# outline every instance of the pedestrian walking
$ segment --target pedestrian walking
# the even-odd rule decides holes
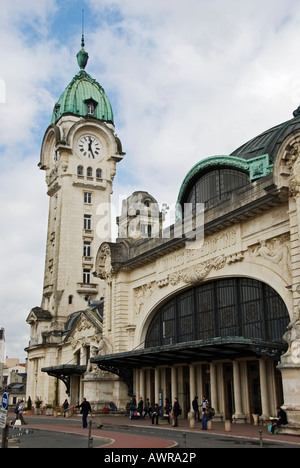
[[[133,420],[134,414],[137,408],[136,405],[136,395],[133,395],[133,396],[130,402],[130,414],[129,418]]]
[[[62,406],[63,407],[64,417],[66,417],[66,412],[68,411],[69,405],[68,401],[66,398]]]
[[[79,405],[75,406],[75,408],[81,408],[80,413],[81,415],[82,413],[82,426],[83,428],[87,428],[87,420],[88,414],[92,412],[91,406],[89,402],[85,399],[87,398],[83,398],[82,403]]]
[[[140,397],[140,400],[138,404],[137,411],[138,411],[140,415],[140,419],[144,419],[143,418],[144,402],[142,397]]]
[[[27,424],[24,420],[23,416],[24,400],[21,400],[21,401],[18,408],[18,419],[22,420],[21,421],[22,426],[23,425],[27,425]]]

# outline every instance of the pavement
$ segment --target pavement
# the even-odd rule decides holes
[[[210,435],[221,436],[227,438],[231,438],[250,439],[254,441],[259,441],[261,435],[264,441],[273,441],[277,443],[281,443],[283,448],[286,444],[296,444],[300,448],[300,436],[280,434],[272,435],[268,434],[267,426],[255,426],[248,424],[231,424],[231,432],[226,432],[224,422],[213,422],[211,431],[202,431],[202,424],[197,421],[194,429],[190,429],[190,423],[187,419],[179,418],[179,427],[174,428],[168,424],[152,425],[150,419],[142,420],[130,420],[128,417],[107,415],[101,417],[101,421],[103,425],[102,429],[97,428],[98,423],[98,419],[93,419],[92,430],[92,436],[94,440],[94,447],[99,447],[108,449],[131,448],[139,449],[144,448],[148,448],[165,449],[178,447],[178,433],[194,434],[198,433],[206,436]],[[61,433],[88,438],[88,429],[81,428],[81,417],[75,415],[68,419],[61,417],[26,415],[25,418],[27,425],[21,428],[36,431],[45,431],[58,434]],[[147,435],[140,435],[139,430],[133,434],[125,431],[131,428],[139,429]],[[146,432],[142,428],[151,428],[151,435]],[[166,439],[161,434],[161,430],[166,430]],[[9,420],[13,419],[13,414],[10,414]],[[171,438],[174,433],[174,439]]]

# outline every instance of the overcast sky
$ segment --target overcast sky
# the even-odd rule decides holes
[[[6,329],[7,355],[25,359],[24,347],[28,345],[29,331],[26,319],[31,309],[41,303],[43,280],[48,207],[44,172],[37,168],[43,135],[50,122],[53,106],[78,70],[76,54],[80,48],[81,32],[81,9],[85,8],[85,41],[90,58],[86,69],[104,88],[113,106],[116,130],[127,156],[119,165],[114,187],[116,199],[120,194],[128,196],[135,190],[147,190],[161,203],[175,204],[182,180],[192,166],[205,157],[229,154],[242,144],[263,131],[292,117],[292,113],[300,104],[300,0],[0,0],[1,61],[0,68],[0,191],[1,238],[0,249],[0,326]]]

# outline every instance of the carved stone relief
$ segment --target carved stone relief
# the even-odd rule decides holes
[[[300,364],[300,301],[298,301],[297,310],[288,327],[286,334],[284,335],[284,339],[289,345],[288,351],[285,355],[283,360],[290,361],[294,364]],[[298,285],[296,289],[297,292],[300,296],[300,285]]]
[[[136,315],[140,314],[145,303],[158,288],[161,289],[169,285],[176,286],[181,283],[191,284],[196,284],[202,281],[214,270],[218,271],[222,269],[227,265],[231,265],[238,262],[243,262],[246,256],[247,260],[256,262],[258,258],[262,259],[264,264],[269,263],[271,269],[275,269],[271,265],[279,265],[290,274],[289,250],[289,235],[285,234],[268,240],[261,240],[247,251],[238,251],[228,255],[222,254],[203,262],[189,265],[197,256],[197,252],[193,251],[189,252],[185,251],[170,256],[165,262],[165,270],[165,275],[159,274],[159,279],[138,287],[134,289],[134,308]],[[236,237],[232,234],[230,237],[235,243]]]
[[[286,165],[290,171],[291,176],[290,177],[290,183],[289,185],[290,195],[296,198],[299,196],[300,192],[300,140],[298,137],[293,143],[293,144],[288,146],[286,150],[285,158],[286,162]]]
[[[255,257],[261,257],[265,261],[270,262],[276,265],[280,265],[281,267],[286,269],[291,274],[290,268],[289,253],[289,234],[285,234],[268,240],[259,240],[256,246],[250,250],[250,256]]]
[[[102,279],[107,281],[109,284],[111,281],[112,275],[111,254],[110,248],[109,246],[104,244],[101,249],[100,254],[97,259],[97,276]]]

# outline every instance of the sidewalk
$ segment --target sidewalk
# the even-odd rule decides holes
[[[92,437],[104,439],[102,447],[111,449],[120,448],[171,448],[178,445],[174,441],[163,439],[144,436],[133,436],[130,434],[119,433],[109,431],[109,427],[113,427],[115,428],[120,425],[124,426],[128,420],[123,417],[117,418],[107,417],[102,418],[103,428],[101,429],[96,428],[93,422],[92,427]],[[19,426],[23,429],[41,430],[88,436],[88,429],[81,428],[81,416],[73,416],[72,418],[66,419],[62,417],[56,418],[49,416],[43,416],[25,415],[24,418],[27,424],[26,426]],[[9,420],[14,419],[14,416],[8,418]],[[128,418],[129,424],[131,422]]]
[[[102,429],[97,429],[93,423],[92,430],[92,438],[105,438],[103,448],[111,449],[120,448],[173,448],[178,445],[170,438],[170,431],[179,432],[190,432],[203,434],[201,423],[197,422],[195,429],[190,429],[190,422],[186,419],[179,418],[179,427],[173,428],[168,424],[151,425],[151,419],[141,420],[131,420],[127,417],[106,415],[100,418],[103,425]],[[205,434],[220,435],[228,437],[236,437],[259,440],[261,431],[264,440],[272,440],[278,442],[299,444],[300,449],[300,437],[280,434],[276,435],[269,435],[266,426],[255,426],[247,424],[231,424],[231,432],[225,432],[225,424],[221,422],[213,422],[211,431],[205,431]],[[88,429],[81,429],[81,417],[75,416],[69,419],[65,419],[62,417],[57,418],[46,416],[25,416],[25,419],[28,424],[26,428],[59,432],[88,436]],[[168,440],[159,438],[143,436],[136,435],[133,437],[131,433],[117,432],[118,427],[148,427],[152,429],[152,432],[158,429],[163,429],[168,430]]]
[[[241,424],[231,423],[231,432],[225,432],[225,422],[212,422],[212,430],[205,431],[206,434],[222,435],[230,437],[237,437],[255,439],[259,440],[261,430],[263,439],[299,444],[300,449],[300,436],[287,435],[283,434],[270,435],[268,432],[267,426],[256,426],[249,424]],[[113,426],[122,425],[140,427],[147,427],[163,429],[175,431],[194,432],[203,433],[202,427],[202,423],[196,421],[195,429],[190,429],[190,420],[179,417],[179,427],[173,428],[171,425],[167,424],[152,425],[150,419],[142,420],[131,420],[127,417],[103,416],[102,421],[104,426],[103,429],[108,425]]]

